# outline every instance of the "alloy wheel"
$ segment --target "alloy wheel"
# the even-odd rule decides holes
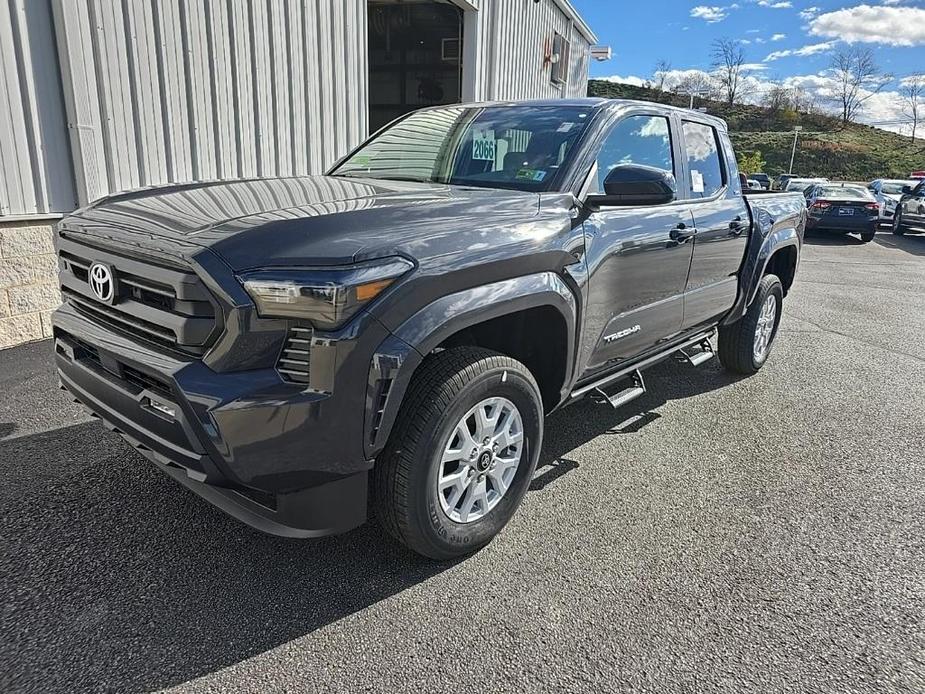
[[[766,356],[770,346],[775,326],[777,314],[777,297],[773,294],[769,294],[766,299],[759,315],[756,327],[753,346],[753,357],[756,363],[761,363]]]
[[[490,397],[482,400],[468,411],[457,423],[446,444],[440,461],[436,484],[436,492],[443,511],[452,520],[458,523],[472,523],[484,517],[499,503],[511,486],[522,458],[524,431],[521,413],[511,401],[502,397]]]

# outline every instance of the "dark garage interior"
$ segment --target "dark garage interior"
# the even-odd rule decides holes
[[[410,111],[427,106],[460,102],[461,89],[463,13],[460,8],[445,2],[420,2],[376,0],[368,3],[369,81],[369,128],[371,133],[394,119]]]

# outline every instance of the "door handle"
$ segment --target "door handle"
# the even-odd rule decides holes
[[[671,240],[679,242],[684,242],[696,234],[696,228],[690,227],[683,223],[679,223],[676,227],[672,228],[669,234]]]
[[[729,225],[730,231],[730,235],[735,236],[739,236],[746,230],[748,225],[743,221],[741,216],[737,216],[731,221]]]

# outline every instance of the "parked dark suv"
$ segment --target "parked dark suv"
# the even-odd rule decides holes
[[[429,557],[450,558],[483,546],[508,522],[528,487],[542,446],[544,414],[589,395],[616,407],[645,392],[642,369],[673,354],[696,366],[712,356],[716,331],[721,362],[735,373],[754,374],[767,359],[796,269],[807,212],[800,194],[743,195],[725,124],[709,115],[648,103],[585,99],[438,107],[409,114],[377,133],[322,176],[175,185],[113,195],[63,219],[57,237],[64,304],[53,318],[57,366],[62,386],[169,475],[236,517],[271,534],[306,537],[345,531],[365,521],[369,498],[389,533]]]

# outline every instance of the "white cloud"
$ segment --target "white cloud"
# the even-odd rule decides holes
[[[745,63],[740,67],[745,71],[764,71],[770,67],[763,63]]]
[[[819,15],[810,22],[810,34],[841,39],[850,43],[865,42],[902,46],[913,46],[925,44],[925,9],[913,7],[874,7],[867,5],[861,5],[856,7],[843,9]]]
[[[699,18],[704,20],[709,23],[713,23],[721,21],[728,16],[727,8],[718,6],[705,6],[701,5],[693,8],[690,12],[690,16],[694,18]]]
[[[781,9],[788,8],[792,7],[792,3],[786,0],[782,1],[764,0],[758,0],[758,5],[763,7],[767,7],[775,9]]]
[[[835,41],[831,41],[806,45],[797,49],[787,49],[773,52],[764,58],[764,62],[768,62],[791,56],[800,56],[802,57],[819,54],[827,51],[834,47],[836,43]]]
[[[837,108],[832,99],[836,92],[835,82],[824,71],[817,74],[796,75],[772,82],[761,75],[745,74],[741,81],[744,103],[761,104],[765,96],[773,87],[798,88],[815,98],[818,107],[837,115]],[[893,123],[882,127],[901,133],[906,126],[895,123],[902,120],[900,93],[894,90],[871,94],[862,90],[861,97],[867,96],[858,119],[861,123]],[[665,88],[671,90],[682,84],[701,85],[719,94],[721,86],[715,74],[696,69],[674,69],[665,73]],[[614,82],[643,86],[648,80],[635,76],[622,77],[617,75],[603,79]]]
[[[774,42],[782,40],[786,38],[786,34],[782,33],[775,33],[777,34],[773,34],[770,40]]]
[[[815,17],[822,8],[815,6],[810,6],[799,12],[799,17],[805,20],[809,20]]]
[[[613,76],[598,78],[605,81],[630,85],[639,87],[646,86],[650,84],[648,80],[632,75],[625,76],[613,75]]]

